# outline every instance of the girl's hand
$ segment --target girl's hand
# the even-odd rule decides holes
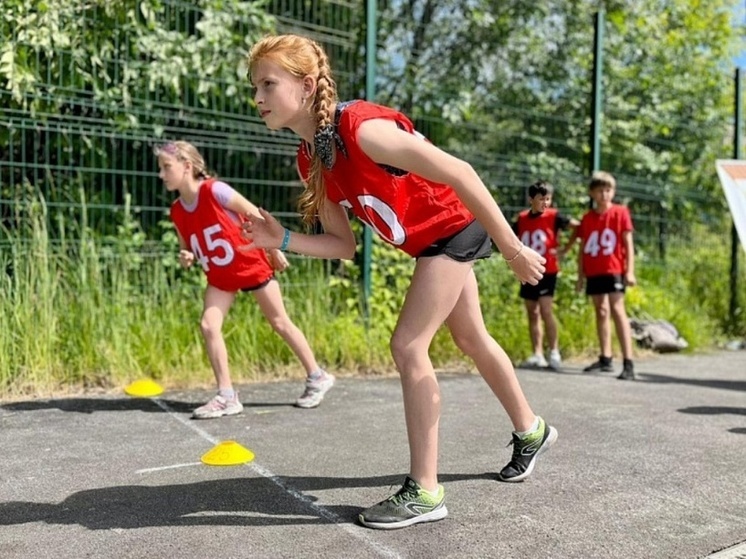
[[[242,237],[250,243],[239,248],[239,250],[248,251],[258,249],[279,249],[282,243],[284,237],[285,229],[271,214],[262,208],[259,208],[260,217],[253,215],[246,215],[247,220],[242,225]]]
[[[190,251],[183,249],[179,251],[179,262],[182,268],[187,269],[191,267],[195,259],[194,254]]]
[[[536,285],[541,279],[545,271],[544,265],[546,261],[545,258],[529,247],[524,245],[518,254],[513,257],[508,263],[514,273],[521,282]]]
[[[634,286],[638,283],[637,282],[635,274],[631,272],[627,272],[625,275],[625,282],[626,286]]]
[[[284,253],[278,249],[270,249],[265,251],[269,261],[275,271],[281,272],[289,267],[289,263]]]

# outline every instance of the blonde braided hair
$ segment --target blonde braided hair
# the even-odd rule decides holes
[[[316,130],[320,131],[333,124],[334,120],[333,108],[338,101],[337,90],[328,58],[320,44],[309,38],[292,34],[265,37],[252,47],[248,56],[249,69],[261,59],[269,59],[300,80],[309,75],[316,79],[317,85],[311,105],[311,111],[316,121]],[[323,180],[323,164],[316,150],[312,157],[309,175],[305,188],[298,201],[298,210],[304,222],[309,226],[315,222],[326,198],[326,192]]]

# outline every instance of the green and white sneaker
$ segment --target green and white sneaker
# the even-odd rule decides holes
[[[504,467],[498,475],[499,480],[507,482],[517,482],[522,481],[532,473],[538,456],[550,448],[558,438],[557,429],[546,424],[543,419],[539,416],[539,428],[535,431],[526,435],[523,439],[516,433],[512,433],[512,440],[507,446],[513,445],[513,453],[511,461]]]
[[[363,511],[359,516],[359,522],[366,527],[381,529],[398,529],[418,523],[434,521],[445,518],[448,514],[444,498],[444,490],[442,485],[438,485],[438,491],[435,497],[431,496],[429,492],[421,488],[414,480],[407,476],[401,489],[396,493],[385,500]]]

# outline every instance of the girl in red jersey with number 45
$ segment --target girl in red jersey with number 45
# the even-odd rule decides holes
[[[241,236],[241,223],[248,214],[258,215],[257,207],[224,182],[215,179],[207,173],[203,157],[193,145],[187,142],[177,141],[156,148],[160,177],[168,191],[178,191],[179,197],[172,203],[170,216],[176,227],[181,248],[179,258],[181,265],[186,268],[197,262],[207,275],[208,284],[204,297],[204,307],[200,325],[209,359],[217,382],[218,394],[207,403],[194,410],[193,418],[208,419],[241,413],[244,409],[231,382],[226,345],[222,333],[223,322],[239,291],[251,292],[272,328],[283,338],[301,362],[307,373],[305,391],[296,402],[296,407],[309,408],[318,406],[326,393],[334,384],[334,377],[319,367],[305,336],[287,315],[279,285],[274,276],[274,270],[283,271],[289,265],[283,253],[275,249],[247,253],[236,249],[245,243]]]

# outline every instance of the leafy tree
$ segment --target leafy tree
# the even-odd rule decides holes
[[[478,164],[485,178],[508,205],[523,205],[523,187],[540,174],[565,186],[565,204],[585,204],[585,184],[588,168],[590,103],[593,51],[593,16],[601,6],[606,10],[604,53],[602,165],[619,176],[622,194],[637,199],[646,212],[664,212],[672,220],[689,219],[695,211],[722,209],[722,198],[713,169],[714,158],[722,157],[732,115],[732,79],[728,69],[737,37],[731,22],[735,0],[584,1],[556,0],[538,2],[475,0],[414,0],[382,2],[384,13],[381,32],[380,100],[397,105],[416,118],[439,118],[453,125],[436,140]]]
[[[216,123],[214,113],[243,114],[250,93],[248,80],[236,73],[243,53],[254,40],[272,29],[274,20],[266,11],[267,1],[201,0],[193,4],[160,0],[113,2],[105,0],[47,0],[31,4],[22,0],[7,0],[0,24],[0,85],[7,93],[0,93],[0,120],[7,125],[0,129],[0,154],[2,160],[23,161],[24,165],[0,167],[0,182],[3,199],[23,197],[17,185],[29,184],[56,200],[76,200],[78,188],[87,193],[88,204],[121,205],[127,192],[133,188],[133,176],[143,172],[145,163],[152,165],[149,143],[154,139],[191,129],[195,135],[229,138],[243,134],[242,123],[233,123],[227,128]],[[140,204],[165,205],[158,195],[144,191],[138,197]],[[104,215],[97,226],[105,230],[110,218]]]

